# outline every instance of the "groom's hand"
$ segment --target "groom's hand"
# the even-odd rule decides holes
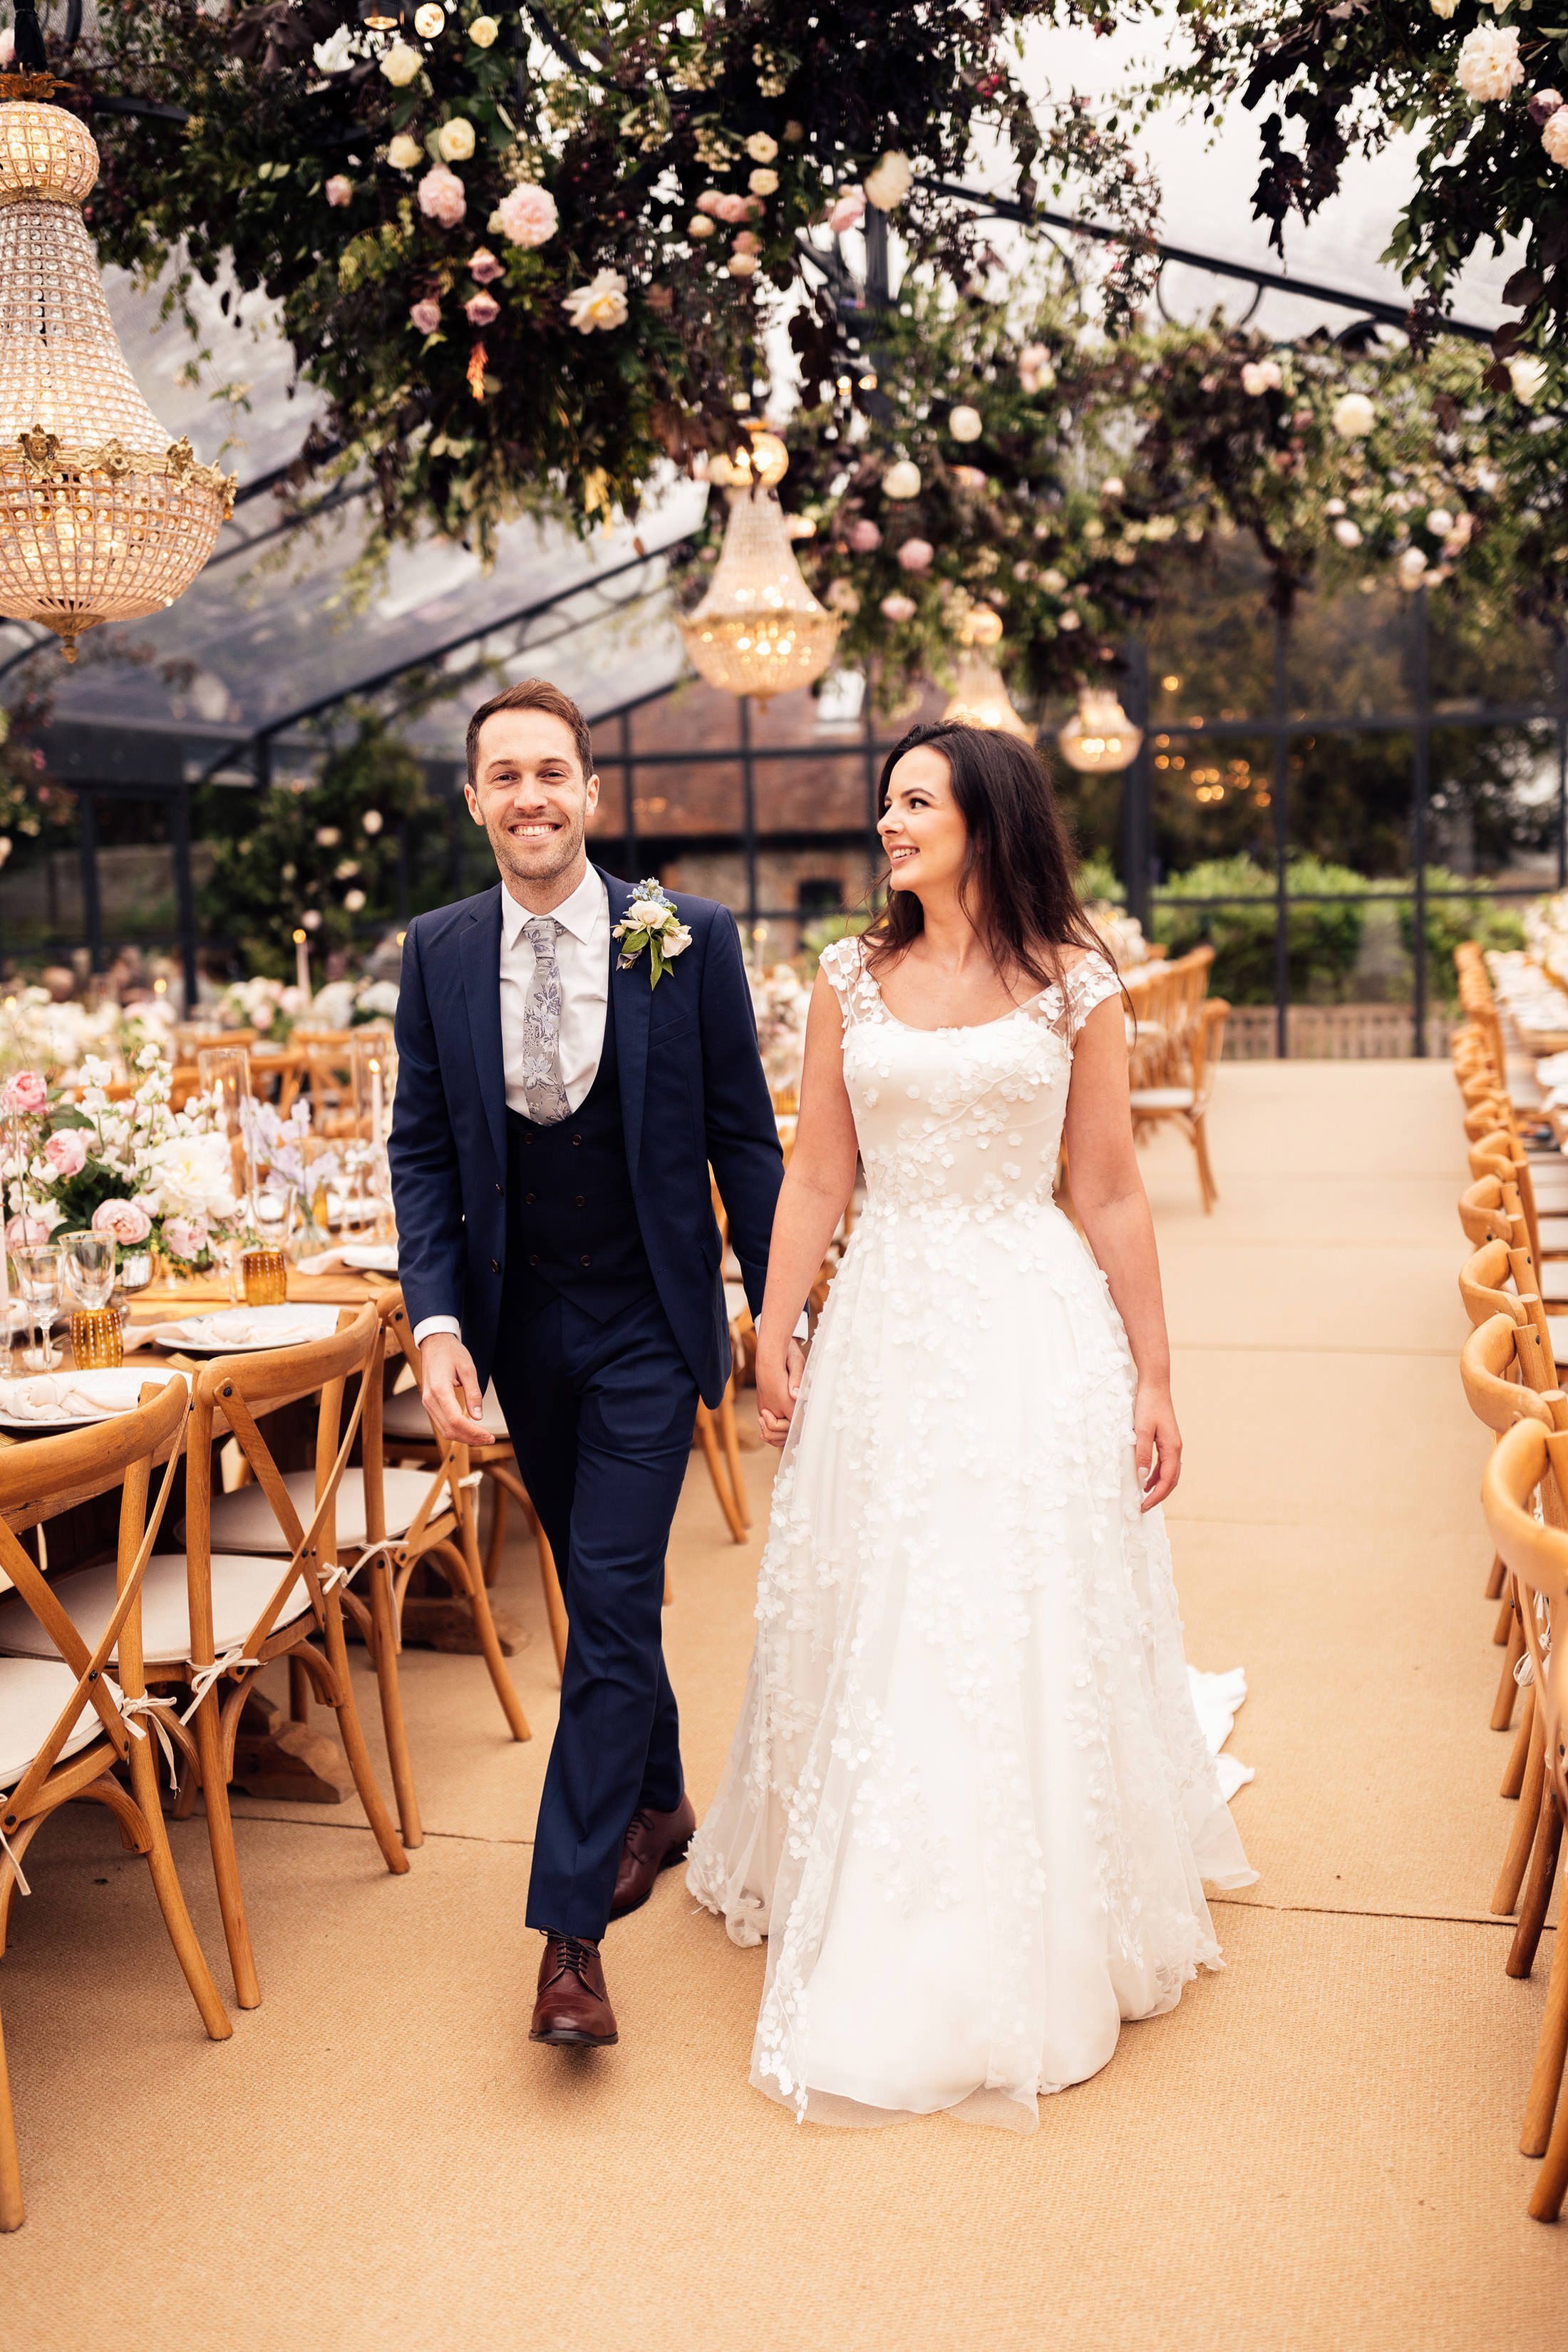
[[[458,1337],[439,1331],[427,1337],[420,1347],[421,1400],[437,1434],[444,1441],[482,1445],[494,1442],[483,1421],[483,1395],[473,1360]]]

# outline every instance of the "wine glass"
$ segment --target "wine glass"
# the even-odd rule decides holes
[[[29,1309],[29,1331],[35,1323],[37,1328],[37,1345],[28,1344],[24,1350],[24,1364],[30,1371],[49,1371],[59,1360],[59,1351],[54,1347],[50,1335],[59,1293],[59,1251],[54,1246],[23,1248],[15,1253],[15,1263],[22,1293]]]
[[[109,1237],[89,1232],[76,1232],[64,1236],[61,1244],[61,1272],[68,1295],[84,1309],[100,1309],[110,1303],[116,1275],[116,1244]]]

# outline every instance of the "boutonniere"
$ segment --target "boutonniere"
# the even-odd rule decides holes
[[[646,950],[648,957],[650,989],[657,987],[668,965],[691,943],[691,932],[680,920],[673,904],[657,880],[645,880],[637,885],[624,919],[614,927],[613,937],[620,944],[617,970],[628,970]]]

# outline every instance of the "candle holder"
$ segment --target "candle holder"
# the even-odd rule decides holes
[[[111,1306],[74,1309],[70,1318],[70,1339],[76,1369],[79,1370],[118,1369],[123,1361],[122,1328],[119,1312]]]
[[[245,1301],[254,1307],[281,1306],[287,1302],[288,1254],[285,1247],[267,1245],[246,1249],[241,1260]]]

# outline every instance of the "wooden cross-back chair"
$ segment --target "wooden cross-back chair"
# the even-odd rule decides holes
[[[366,1400],[363,1376],[345,1427],[343,1405],[349,1379],[364,1373],[378,1351],[379,1324],[374,1302],[342,1311],[338,1331],[304,1345],[217,1360],[194,1376],[183,1557],[164,1562],[174,1601],[174,1570],[184,1570],[189,1632],[180,1678],[189,1686],[195,1738],[195,1769],[203,1791],[219,1903],[238,1999],[244,2008],[258,2005],[260,1991],[245,1908],[227,1793],[241,1715],[249,1681],[279,1657],[335,1712],[340,1738],[367,1819],[389,1871],[402,1874],[410,1866],[374,1774],[351,1681],[342,1620],[342,1585],[349,1571],[339,1561],[336,1517],[339,1491]],[[278,1466],[260,1423],[270,1409],[317,1393],[314,1471],[285,1475]],[[226,1496],[212,1494],[213,1442],[226,1425],[256,1484]],[[229,1505],[238,1501],[269,1520],[267,1543],[218,1536]],[[181,1809],[188,1810],[193,1791],[187,1768]]]
[[[0,1785],[10,1791],[0,1798],[0,1954],[15,1893],[27,1891],[21,1864],[42,1823],[63,1804],[80,1800],[102,1803],[114,1814],[126,1849],[145,1854],[165,1927],[209,2038],[226,2040],[233,2029],[188,1916],[164,1826],[147,1718],[163,1714],[145,1695],[140,1615],[145,1575],[184,1439],[188,1402],[184,1380],[174,1379],[137,1408],[94,1428],[19,1445],[0,1457],[0,1559],[16,1589],[0,1607],[17,1654],[0,1656]],[[102,1490],[122,1480],[116,1559],[109,1572],[111,1603],[89,1642],[8,1525],[8,1518]],[[25,2219],[19,2160],[4,2051],[0,2044],[0,2230],[16,2230]],[[147,1508],[153,1467],[162,1454],[168,1465],[150,1518]],[[37,1639],[16,1643],[24,1624]]]
[[[1568,1429],[1524,1417],[1500,1439],[1482,1477],[1482,1499],[1489,1530],[1521,1597],[1542,1757],[1539,1831],[1510,1967],[1511,1974],[1529,1975],[1558,1871],[1564,1814],[1568,1808],[1568,1531],[1544,1513],[1548,1487],[1560,1493],[1568,1487]],[[1532,2218],[1555,2221],[1568,2192],[1568,2103],[1561,2095],[1568,2048],[1568,1932],[1559,1927],[1521,2142],[1523,2154],[1545,2158],[1528,2207]],[[1535,1517],[1531,1499],[1540,1492],[1543,1518]]]
[[[1530,1668],[1521,1664],[1528,1655],[1523,1602],[1500,1553],[1497,1557],[1499,1589],[1508,1586],[1498,1638],[1507,1644],[1492,1719],[1493,1728],[1508,1729],[1521,1674],[1523,1678],[1521,1717],[1499,1792],[1505,1798],[1521,1800],[1491,1900],[1491,1912],[1504,1917],[1517,1909],[1526,1872],[1538,1842],[1544,1737]],[[1461,1355],[1461,1380],[1471,1411],[1499,1439],[1523,1418],[1547,1428],[1568,1426],[1568,1400],[1554,1386],[1541,1390],[1542,1355],[1531,1328],[1500,1313],[1479,1325],[1469,1334]],[[1553,1478],[1542,1483],[1541,1506],[1554,1524],[1568,1526],[1568,1515]],[[1509,1965],[1512,1974],[1521,1947],[1518,1939]]]
[[[1206,1116],[1223,1052],[1229,1003],[1221,998],[1205,998],[1176,1047],[1175,1066],[1163,1086],[1135,1087],[1130,1095],[1135,1140],[1165,1122],[1173,1123],[1193,1147],[1205,1213],[1211,1213],[1218,1197],[1208,1150]]]

